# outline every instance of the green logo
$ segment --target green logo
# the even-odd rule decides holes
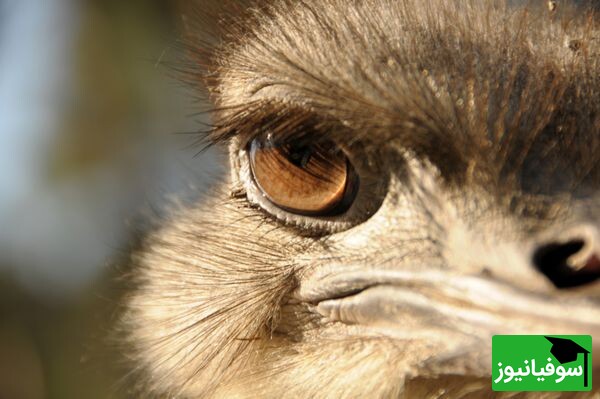
[[[497,391],[590,391],[592,387],[592,337],[588,335],[569,335],[555,336],[533,335],[497,335],[492,337],[492,390]]]

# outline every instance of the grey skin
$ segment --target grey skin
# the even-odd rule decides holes
[[[133,255],[133,286],[121,324],[127,354],[133,366],[134,386],[145,397],[295,397],[332,398],[387,397],[428,398],[491,397],[491,336],[495,334],[589,334],[600,345],[600,168],[600,27],[592,9],[562,1],[548,6],[543,1],[527,7],[492,1],[437,0],[289,1],[235,7],[224,18],[212,45],[202,46],[195,12],[185,19],[191,54],[183,75],[198,87],[202,81],[215,108],[209,140],[228,150],[231,174],[202,202],[176,207]],[[343,150],[360,177],[360,187],[352,205],[341,215],[304,216],[273,204],[253,179],[247,148],[253,139],[270,135],[281,142],[330,140]],[[497,397],[599,397],[596,393],[504,393]],[[599,356],[594,357],[594,378],[600,382]]]

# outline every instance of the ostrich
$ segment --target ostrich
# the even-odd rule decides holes
[[[285,0],[237,4],[219,17],[216,39],[204,41],[195,12],[185,18],[189,58],[183,73],[197,86],[204,86],[214,107],[208,142],[227,150],[231,174],[202,201],[179,207],[132,253],[132,288],[121,324],[136,386],[142,397],[384,398],[491,397],[491,337],[495,334],[590,334],[600,343],[600,27],[592,6],[560,1],[519,4],[515,2],[460,0]]]

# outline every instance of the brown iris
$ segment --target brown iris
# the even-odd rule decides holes
[[[256,138],[250,145],[250,164],[255,181],[261,191],[274,205],[291,212],[306,215],[314,215],[327,216],[341,213],[348,209],[354,198],[356,192],[358,180],[353,168],[345,154],[332,143],[308,145],[281,145],[265,144]]]

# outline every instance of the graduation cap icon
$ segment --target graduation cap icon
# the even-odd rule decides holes
[[[568,363],[577,360],[579,353],[583,353],[584,355],[583,371],[584,379],[584,387],[588,387],[588,355],[590,352],[572,340],[563,338],[545,336],[546,339],[552,343],[552,346],[550,352],[561,364]]]

